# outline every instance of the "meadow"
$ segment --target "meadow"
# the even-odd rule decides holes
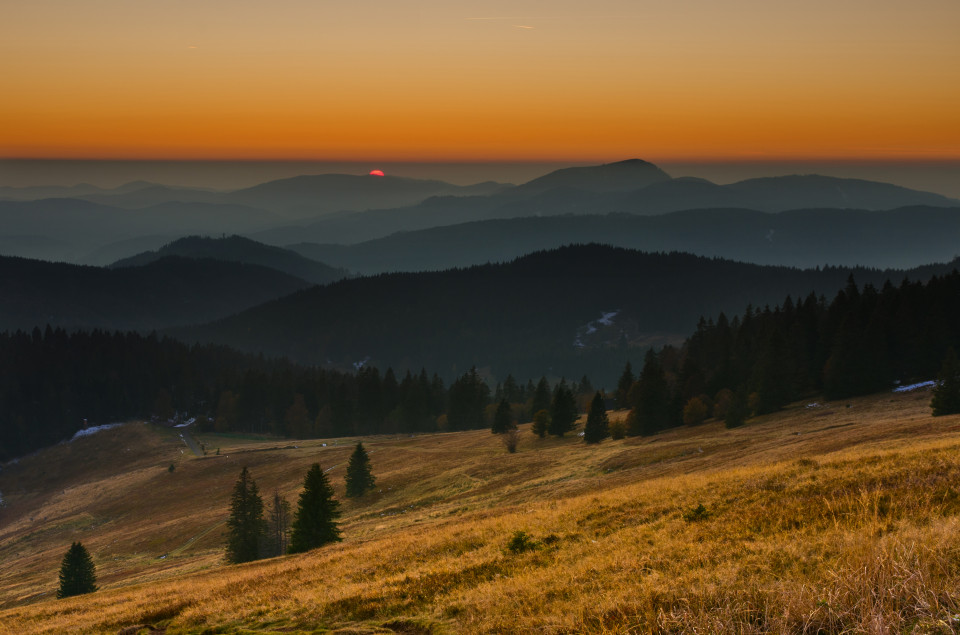
[[[492,633],[515,632],[558,633],[782,633],[954,633],[960,623],[960,416],[931,418],[927,391],[815,404],[800,403],[729,431],[720,422],[587,446],[576,435],[538,440],[522,425],[518,452],[510,455],[488,430],[445,434],[365,437],[378,488],[360,500],[345,500],[343,475],[354,439],[304,441],[199,435],[209,454],[192,457],[174,431],[136,422],[40,452],[0,471],[0,487],[7,504],[0,513],[0,633],[124,632],[209,633]],[[305,471],[315,461],[324,466],[342,503],[343,542],[307,553],[240,565],[224,564],[223,548],[230,491],[242,466],[248,466],[265,497],[277,489],[294,504]],[[59,561],[73,540],[82,540],[94,557],[101,589],[92,595],[54,600]]]

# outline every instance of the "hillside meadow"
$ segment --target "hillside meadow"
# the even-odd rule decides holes
[[[954,633],[960,626],[960,416],[931,418],[928,392],[879,395],[835,403],[799,404],[731,431],[716,422],[587,447],[576,435],[538,440],[522,425],[519,452],[510,455],[490,431],[364,438],[379,487],[360,501],[344,500],[344,470],[355,439],[297,441],[201,435],[208,456],[192,456],[174,431],[137,422],[64,444],[2,467],[0,489],[7,504],[0,512],[0,633],[124,632],[209,633],[462,633],[635,633],[658,632]],[[242,466],[248,466],[265,497],[277,489],[294,504],[304,474],[312,462],[321,462],[342,502],[344,542],[307,553],[230,567],[222,559],[230,490]],[[82,540],[94,557],[101,589],[92,595],[55,601],[58,563],[73,540]]]

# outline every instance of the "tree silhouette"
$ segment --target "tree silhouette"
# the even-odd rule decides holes
[[[269,541],[268,551],[271,557],[284,554],[287,549],[289,537],[291,509],[290,503],[275,488],[268,511]]]
[[[550,412],[546,409],[541,409],[534,414],[533,419],[533,423],[530,431],[535,434],[540,438],[544,438],[550,425]]]
[[[651,435],[669,426],[669,391],[664,372],[656,354],[652,349],[647,352],[643,369],[635,387],[636,399],[629,420],[629,427],[628,434],[633,435]]]
[[[937,384],[933,391],[933,396],[931,400],[932,416],[940,416],[960,413],[960,366],[954,349],[950,346],[943,361]]]
[[[367,453],[360,442],[358,442],[350,458],[346,472],[346,496],[353,498],[360,497],[368,491],[374,489],[375,485],[375,477],[372,476],[370,461]]]
[[[91,557],[85,547],[79,542],[74,542],[63,558],[59,574],[59,587],[57,593],[58,599],[89,593],[97,590],[94,564]]]
[[[621,409],[630,407],[628,396],[631,388],[635,381],[630,362],[628,361],[619,379],[616,394],[617,407]]]
[[[593,399],[584,430],[584,441],[587,443],[598,443],[609,435],[609,423],[603,397],[598,390]]]
[[[307,472],[304,481],[304,488],[299,497],[298,506],[292,526],[288,553],[301,553],[329,543],[342,540],[335,520],[340,516],[339,503],[333,497],[333,490],[318,463],[314,463]]]
[[[561,380],[555,392],[550,412],[550,422],[548,426],[548,432],[553,435],[561,437],[566,433],[574,429],[577,418],[577,410],[575,398],[572,392],[567,386],[565,381]]]
[[[500,401],[496,410],[491,430],[495,434],[506,434],[509,430],[517,428],[513,420],[511,408],[506,399]]]
[[[267,526],[263,514],[264,505],[255,482],[250,475],[247,468],[244,466],[235,485],[231,498],[231,512],[227,522],[228,529],[227,560],[233,563],[241,563],[258,559],[267,534]]]

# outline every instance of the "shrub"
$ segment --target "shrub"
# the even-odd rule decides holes
[[[707,519],[710,515],[705,506],[701,503],[696,507],[684,513],[683,516],[684,520],[688,522],[698,522]]]
[[[625,438],[626,434],[626,424],[622,419],[614,422],[610,422],[608,427],[611,438],[615,440],[619,440]]]
[[[516,530],[506,545],[507,550],[515,554],[524,553],[522,552],[535,550],[539,547],[539,543],[523,530]]]

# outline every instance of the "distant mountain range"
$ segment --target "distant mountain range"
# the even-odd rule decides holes
[[[626,214],[545,216],[477,221],[399,233],[351,245],[299,243],[286,246],[302,255],[363,274],[397,271],[437,270],[490,262],[505,262],[531,252],[577,242],[592,242],[648,251],[678,251],[763,264],[811,267],[827,265],[908,268],[932,262],[946,262],[960,255],[960,207],[947,208],[922,206],[883,211],[839,209],[805,209],[771,213],[735,208],[682,211],[652,216]]]
[[[134,243],[139,247],[108,260],[89,264],[105,264],[148,248],[155,248],[183,235],[196,234],[247,233],[278,223],[278,217],[271,212],[254,208],[228,204],[166,202],[135,210],[123,209],[77,199],[44,199],[36,201],[0,201],[0,244],[5,247],[4,254],[27,257],[35,255],[35,246],[39,245],[47,254],[61,244],[63,250],[51,260],[77,261],[88,259],[90,254],[118,242],[153,237],[160,242]]]
[[[648,216],[695,209],[730,210],[776,213],[792,210],[844,209],[878,211],[909,207],[960,207],[960,201],[884,183],[810,175],[752,179],[722,186],[702,179],[673,178],[651,163],[635,159],[597,166],[561,169],[516,187],[493,182],[461,187],[440,181],[366,175],[308,175],[274,181],[231,192],[174,187],[139,181],[111,190],[85,185],[69,187],[0,188],[0,211],[0,254],[103,265],[162,246],[186,235],[242,235],[275,246],[305,243],[347,245],[374,240],[394,234],[500,219],[621,214]],[[688,248],[678,237],[665,235],[665,244],[653,245],[641,235],[620,235],[618,244],[657,249]],[[716,249],[705,235],[703,252],[744,259],[755,256]],[[362,271],[379,271],[381,266],[350,259]],[[952,226],[934,226],[928,231],[951,236]],[[618,231],[647,231],[646,227],[624,225]],[[541,243],[537,246],[556,247],[563,242]],[[881,264],[903,263],[905,259],[891,259]],[[439,260],[435,266],[452,264]]]
[[[208,259],[257,265],[273,269],[315,284],[325,284],[345,278],[349,273],[345,270],[332,267],[289,250],[263,244],[238,236],[223,238],[215,238],[192,236],[183,238],[167,244],[157,251],[148,251],[113,263],[112,268],[143,266],[170,256],[194,259]]]
[[[749,302],[757,308],[782,302],[786,295],[804,296],[813,291],[832,297],[853,271],[859,284],[928,276],[958,266],[958,262],[913,271],[830,268],[811,270],[762,266],[681,254],[653,254],[591,244],[540,252],[503,264],[415,274],[392,274],[346,280],[324,287],[314,287],[204,326],[174,330],[173,334],[186,340],[224,344],[248,351],[288,357],[296,361],[347,367],[366,361],[382,368],[432,368],[451,376],[474,365],[492,369],[495,375],[538,376],[542,373],[571,376],[584,372],[607,378],[632,353],[648,345],[680,340],[693,331],[701,315],[740,314]]]
[[[626,214],[657,215],[683,210],[734,208],[775,213],[798,209],[841,209],[886,210],[909,206],[960,207],[960,200],[883,183],[818,176],[793,176],[753,179],[723,186],[701,179],[671,179],[652,164],[631,161],[592,168],[573,168],[558,171],[524,185],[489,196],[457,197],[435,197],[409,207],[334,215],[253,233],[252,237],[271,244],[291,244],[299,242],[350,244],[380,238],[400,231],[412,231],[482,220],[541,216]]]
[[[70,328],[94,328],[147,331],[218,319],[310,286],[306,281],[263,266],[210,260],[197,260],[169,256],[143,266],[108,269],[0,256],[0,330],[27,330],[48,325]]]

